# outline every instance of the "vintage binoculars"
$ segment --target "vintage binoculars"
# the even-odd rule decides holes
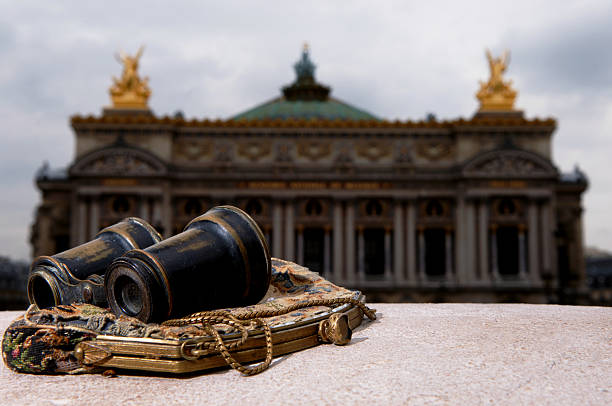
[[[31,265],[27,289],[29,301],[42,308],[77,302],[91,303],[100,306],[106,306],[106,300],[103,276],[107,268],[113,260],[129,250],[137,248],[144,248],[161,241],[161,235],[143,219],[131,217],[100,231],[93,240],[81,245],[52,256],[41,256],[35,259]]]
[[[242,210],[231,206],[217,206],[191,221],[181,233],[162,241],[158,238],[154,241],[144,239],[128,247],[116,239],[112,240],[113,244],[101,244],[100,240],[108,230],[116,228],[123,231],[123,223],[136,220],[127,219],[102,231],[95,240],[52,257],[40,257],[34,261],[28,285],[30,301],[42,307],[81,301],[102,305],[108,304],[116,315],[124,314],[148,322],[183,316],[198,311],[255,304],[265,296],[271,280],[271,260],[266,240],[256,222]],[[101,262],[104,256],[105,274],[92,272],[94,262]],[[78,259],[81,271],[77,276],[70,266]],[[146,230],[154,231],[147,225]]]
[[[253,219],[240,209],[230,206],[217,206],[191,221],[180,234],[144,249],[133,249],[111,263],[106,274],[105,285],[108,302],[115,314],[125,314],[147,322],[183,316],[198,311],[255,304],[266,295],[271,279],[271,263],[269,251],[265,237]]]

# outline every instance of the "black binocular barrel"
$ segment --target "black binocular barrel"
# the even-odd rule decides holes
[[[129,250],[139,248],[145,248],[161,241],[161,235],[149,224],[140,218],[130,217],[123,220],[100,231],[93,240],[52,256],[42,256],[35,258],[31,265],[30,270],[27,289],[29,301],[35,304],[40,308],[44,308],[77,302],[83,302],[105,307],[107,303],[104,288],[104,274],[108,266],[113,260]]]
[[[191,221],[181,233],[145,249],[131,250],[113,262],[106,273],[105,286],[109,304],[116,315],[124,314],[148,322],[183,316],[198,311],[255,304],[265,296],[271,280],[271,264],[269,251],[266,240],[256,222],[242,210],[232,206],[217,206]]]

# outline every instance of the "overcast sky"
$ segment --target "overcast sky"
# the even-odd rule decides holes
[[[472,116],[477,108],[478,81],[489,78],[484,51],[488,46],[496,55],[510,48],[511,60],[507,75],[519,92],[517,105],[529,117],[555,117],[559,125],[554,137],[554,161],[561,170],[570,172],[577,163],[587,174],[591,183],[584,200],[586,244],[612,250],[612,172],[610,168],[612,145],[612,2],[608,1],[356,1],[177,1],[173,2],[141,1],[52,1],[0,1],[0,114],[2,145],[0,152],[0,254],[19,259],[30,258],[29,231],[40,197],[32,181],[36,170],[47,160],[52,167],[66,167],[74,158],[74,136],[68,124],[71,114],[100,114],[103,107],[110,104],[108,93],[112,75],[120,76],[121,67],[113,57],[119,49],[134,54],[142,43],[146,48],[140,64],[141,73],[149,77],[153,93],[149,104],[158,116],[182,110],[187,117],[225,118],[278,95],[280,87],[294,80],[293,66],[305,41],[309,42],[318,80],[332,87],[332,95],[387,119],[416,120],[433,111],[441,120]]]

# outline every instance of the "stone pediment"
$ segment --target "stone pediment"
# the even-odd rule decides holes
[[[473,158],[465,164],[462,170],[462,174],[466,177],[503,178],[542,178],[557,177],[558,172],[556,167],[547,159],[537,154],[522,150],[495,150],[480,154]]]
[[[74,164],[70,170],[71,175],[104,176],[158,176],[166,174],[166,166],[161,160],[148,152],[132,148],[110,148],[92,152],[81,158]]]

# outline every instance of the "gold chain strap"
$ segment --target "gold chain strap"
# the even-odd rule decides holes
[[[253,310],[232,315],[235,319],[242,320],[249,320],[255,318],[266,318],[278,316],[292,312],[304,308],[316,306],[324,306],[331,307],[338,305],[349,303],[359,308],[369,319],[374,320],[376,319],[375,309],[371,309],[359,300],[351,298],[335,298],[333,299],[313,299],[303,302],[293,304],[282,309],[266,310]],[[181,318],[168,320],[162,323],[162,325],[171,326],[181,326],[201,323],[204,318],[215,316],[227,316],[230,312],[223,310],[214,310],[210,311],[198,312]]]
[[[185,359],[195,359],[212,349],[219,352],[229,366],[247,376],[257,374],[267,369],[271,363],[273,356],[273,350],[271,330],[268,324],[262,318],[275,317],[308,307],[319,306],[331,307],[348,303],[358,307],[371,321],[376,319],[375,309],[371,309],[359,300],[351,298],[335,298],[333,299],[314,299],[288,306],[282,309],[251,311],[233,314],[225,310],[218,310],[199,312],[182,318],[167,320],[161,324],[168,326],[181,326],[202,323],[205,330],[215,339],[215,343],[199,342],[195,343],[188,341],[181,346],[181,353]],[[264,362],[254,367],[245,367],[230,355],[230,351],[240,348],[246,341],[248,337],[248,330],[245,322],[254,323],[263,328],[266,340],[266,357]],[[218,331],[212,326],[216,324],[223,324],[241,332],[241,340],[226,345]],[[187,352],[187,344],[196,344],[195,348]],[[206,350],[201,349],[203,346]]]
[[[263,363],[260,364],[253,367],[247,367],[241,364],[234,358],[230,355],[229,350],[232,345],[226,345],[218,331],[209,322],[203,322],[204,327],[208,333],[214,337],[216,341],[215,349],[221,353],[226,363],[236,370],[247,376],[258,374],[268,368],[272,361],[273,355],[272,336],[270,327],[266,322],[258,318],[250,320],[263,328],[266,340],[266,357]],[[243,344],[239,344],[238,347]]]

